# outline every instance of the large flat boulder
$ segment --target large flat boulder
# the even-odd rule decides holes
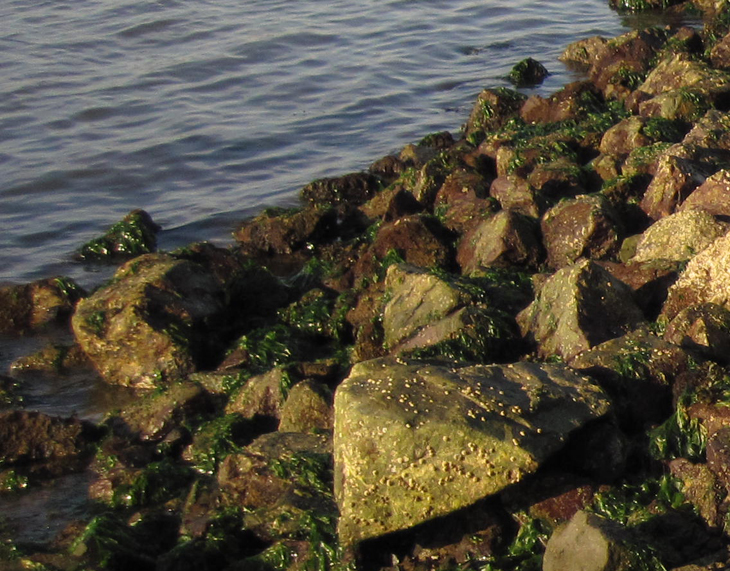
[[[335,495],[340,511],[339,540],[346,545],[407,528],[466,507],[515,483],[534,471],[553,453],[562,447],[570,433],[588,421],[608,412],[609,404],[603,392],[589,379],[564,366],[524,363],[502,366],[471,365],[462,367],[439,366],[425,362],[386,358],[359,363],[354,366],[349,377],[338,387],[335,397],[334,453],[335,457]]]

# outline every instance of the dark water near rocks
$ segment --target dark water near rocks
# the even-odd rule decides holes
[[[635,24],[610,11],[605,0],[384,0],[244,0],[6,0],[0,4],[0,282],[23,282],[56,274],[70,275],[87,284],[99,281],[99,276],[70,260],[74,250],[134,208],[146,208],[164,228],[160,246],[167,249],[203,239],[225,244],[235,222],[271,204],[295,204],[298,189],[314,178],[363,169],[374,160],[435,130],[459,131],[477,94],[483,87],[507,85],[503,78],[515,62],[528,56],[538,58],[553,74],[539,91],[548,94],[575,77],[556,59],[568,42],[594,34],[615,35]]]

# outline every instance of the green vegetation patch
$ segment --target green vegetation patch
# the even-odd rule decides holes
[[[168,460],[163,460],[147,465],[134,479],[131,483],[118,486],[114,491],[112,502],[113,507],[142,507],[160,504],[176,498],[185,493],[193,478],[193,473],[191,469]]]

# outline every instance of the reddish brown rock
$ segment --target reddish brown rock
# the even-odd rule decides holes
[[[599,149],[601,153],[619,157],[626,158],[632,150],[649,145],[654,141],[643,132],[647,120],[641,117],[635,116],[631,116],[621,121],[606,131],[601,140]]]
[[[682,211],[686,209],[701,209],[715,216],[730,217],[730,171],[723,169],[712,175],[696,188],[679,207],[678,210]]]
[[[469,274],[480,268],[493,266],[504,267],[514,265],[526,267],[534,267],[541,261],[543,254],[537,226],[533,220],[513,211],[505,210],[497,213],[477,226],[462,239],[458,247],[457,261],[462,269],[462,273]]]
[[[465,136],[468,138],[476,136],[481,132],[495,130],[501,127],[511,118],[517,115],[522,104],[526,100],[525,96],[513,90],[501,88],[483,90],[477,98],[465,128]]]
[[[498,201],[503,210],[510,210],[534,218],[539,218],[547,209],[549,204],[546,198],[530,185],[526,179],[515,175],[505,175],[497,178],[493,181],[490,190],[490,195]]]
[[[683,458],[677,458],[669,463],[670,474],[682,482],[681,490],[685,497],[694,507],[702,518],[712,528],[722,527],[721,513],[719,507],[723,498],[717,487],[716,477],[706,464],[694,464]]]
[[[581,258],[599,259],[608,257],[618,252],[620,245],[619,241],[622,230],[607,200],[598,195],[589,195],[563,201],[546,212],[541,221],[541,229],[549,265],[557,269],[567,266]]]
[[[688,350],[696,352],[708,358],[724,363],[730,361],[730,311],[722,306],[710,303],[707,303],[686,308],[679,312],[666,327],[664,339]]]
[[[76,303],[86,294],[72,279],[58,277],[40,280],[28,284],[0,287],[0,333],[22,334],[54,324],[63,324],[70,316],[74,309]]]
[[[520,117],[528,123],[548,123],[573,119],[580,120],[587,112],[585,102],[587,96],[592,96],[601,99],[601,95],[592,82],[581,81],[568,84],[564,87],[546,99],[538,95],[531,96],[524,104],[520,110]]]

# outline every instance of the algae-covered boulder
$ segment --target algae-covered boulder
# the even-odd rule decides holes
[[[709,246],[691,259],[675,284],[669,289],[667,299],[662,309],[661,315],[665,319],[670,320],[676,316],[682,309],[703,303],[714,303],[730,310],[730,235],[726,234],[716,240]]]
[[[516,91],[504,88],[484,89],[477,98],[465,128],[465,134],[467,138],[477,137],[485,131],[495,130],[501,127],[512,117],[517,115],[522,104],[526,101],[526,96]]]
[[[79,249],[78,257],[83,260],[94,260],[128,258],[153,252],[156,248],[156,235],[160,228],[146,211],[137,209],[131,212],[120,221],[115,224],[103,235],[86,243]]]
[[[212,328],[220,320],[223,309],[223,295],[219,283],[199,265],[162,254],[148,254],[128,262],[119,269],[110,283],[79,303],[72,319],[74,334],[81,347],[107,382],[141,388],[153,388],[181,378],[194,371],[201,360],[205,358],[208,345],[214,336]]]
[[[584,260],[556,272],[542,287],[534,302],[519,314],[517,320],[524,335],[528,336],[538,343],[538,354],[543,357],[558,355],[568,360],[583,351],[610,339],[617,337],[635,328],[644,321],[643,314],[634,302],[631,289],[596,263],[589,260]]]
[[[636,262],[649,262],[657,260],[684,261],[688,260],[727,232],[728,226],[718,221],[710,214],[702,210],[688,209],[670,215],[659,220],[647,229],[639,238],[636,245],[636,251],[631,261]]]
[[[352,173],[337,177],[318,179],[306,185],[301,192],[302,199],[312,206],[335,205],[345,203],[356,205],[362,204],[374,196],[381,187],[380,178],[370,173]]]
[[[508,76],[509,81],[514,85],[518,87],[534,86],[542,83],[549,74],[548,70],[538,61],[533,58],[529,57],[515,64]]]
[[[335,462],[335,494],[340,511],[339,532],[341,543],[350,544],[407,528],[466,507],[519,481],[527,474],[534,472],[546,458],[562,447],[568,435],[583,424],[606,413],[610,409],[605,395],[593,382],[563,366],[526,363],[503,366],[471,365],[462,368],[388,358],[358,363],[336,391],[334,448]]]

